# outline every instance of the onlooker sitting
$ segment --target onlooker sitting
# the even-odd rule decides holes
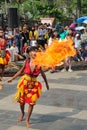
[[[85,50],[83,51],[82,56],[83,57],[85,62],[87,62],[87,46],[85,46]]]
[[[82,50],[81,45],[82,41],[81,40],[80,34],[76,34],[75,37],[74,42],[75,46],[74,44],[76,51],[76,57],[75,55],[74,60],[78,61],[82,61],[83,59],[81,55],[81,50],[82,52],[81,48]]]
[[[30,46],[37,46],[37,39],[36,41],[35,36],[32,36],[32,38],[30,42]]]
[[[80,49],[81,47],[81,42],[82,44],[80,34],[76,34],[75,37],[74,44],[75,42],[75,47],[76,49]]]
[[[27,53],[26,52],[27,48],[29,47],[27,41],[26,43],[25,41],[24,46],[22,49],[22,53],[25,58],[26,58]]]
[[[25,59],[19,54],[18,47],[16,45],[16,41],[14,40],[12,44],[12,45],[9,50],[10,50],[11,56],[11,61],[18,61],[20,59]]]

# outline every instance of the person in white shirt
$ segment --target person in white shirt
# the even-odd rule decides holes
[[[30,46],[37,46],[37,39],[36,41],[35,36],[32,36],[32,38],[30,42]]]
[[[18,47],[16,45],[16,41],[14,40],[12,44],[12,45],[9,50],[10,50],[11,56],[11,61],[18,61],[20,59],[25,59],[19,54]]]

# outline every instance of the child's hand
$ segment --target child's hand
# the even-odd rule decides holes
[[[49,90],[49,85],[47,83],[46,88],[47,86],[47,90]]]
[[[12,79],[10,79],[7,81],[8,83],[12,82]]]

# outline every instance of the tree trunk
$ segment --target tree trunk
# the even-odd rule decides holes
[[[81,15],[81,0],[77,0],[77,7],[78,17],[82,16]]]
[[[54,0],[48,0],[48,3],[50,3],[54,2]]]

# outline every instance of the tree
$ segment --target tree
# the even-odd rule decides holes
[[[55,17],[56,21],[60,23],[62,23],[62,21],[64,21],[68,19],[73,19],[73,18],[75,19],[80,16],[87,15],[86,11],[87,9],[87,0],[6,0],[9,4],[9,1],[13,2],[10,4],[12,7],[18,7],[20,11],[20,16],[22,16],[22,15],[28,18],[37,19],[41,18],[42,17]],[[0,2],[4,3],[6,1],[4,0],[0,0]],[[1,5],[3,5],[2,3]],[[20,9],[19,7],[20,5]]]
[[[82,11],[81,6],[81,0],[77,0],[77,4],[78,16],[79,18],[81,15],[81,9]]]

